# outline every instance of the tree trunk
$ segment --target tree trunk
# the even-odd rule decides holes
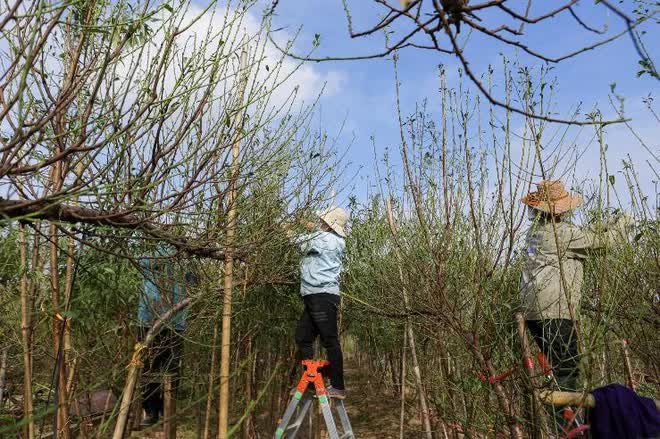
[[[65,274],[64,303],[64,310],[69,312],[74,279],[74,240],[71,236],[68,238],[67,251],[66,270]],[[71,327],[71,321],[67,320],[68,324],[64,327],[64,356],[66,368],[67,370],[71,368],[74,360],[72,356]]]
[[[523,353],[523,366],[527,374],[527,379],[526,383],[528,391],[529,397],[531,401],[529,413],[530,413],[530,425],[533,430],[531,437],[543,437],[543,428],[544,418],[537,390],[534,383],[535,377],[534,369],[529,340],[526,333],[526,327],[524,318],[521,313],[516,313],[515,317],[517,322],[518,331]]]
[[[627,386],[634,391],[636,390],[632,368],[630,359],[630,355],[628,347],[629,342],[625,339],[622,340],[622,351],[624,359],[624,364],[626,376]]]
[[[406,361],[407,339],[407,331],[404,330],[402,346],[401,359],[400,391],[401,392],[400,411],[400,439],[404,439],[405,413],[406,382]]]
[[[49,228],[50,250],[50,271],[51,299],[54,316],[52,329],[53,335],[53,348],[56,361],[60,363],[57,367],[58,373],[56,378],[58,389],[57,393],[58,397],[57,426],[57,437],[61,436],[65,439],[71,439],[71,434],[69,426],[66,368],[65,363],[60,355],[60,350],[64,350],[64,346],[59,346],[63,339],[63,333],[66,329],[67,320],[59,315],[60,311],[59,275],[58,266],[58,236],[57,229],[55,224],[50,224]]]
[[[188,297],[180,302],[158,318],[154,323],[146,335],[143,343],[136,343],[134,349],[128,368],[128,372],[122,395],[118,417],[115,426],[112,439],[123,439],[125,430],[129,415],[135,387],[138,380],[140,370],[143,366],[142,359],[143,351],[148,348],[165,323],[179,312],[191,304],[192,298]]]
[[[406,316],[406,330],[409,344],[414,376],[418,390],[421,409],[421,417],[427,439],[432,439],[432,431],[430,421],[430,416],[420,368],[417,356],[415,338],[409,316]],[[397,232],[392,210],[391,201],[388,197],[386,204],[388,221],[392,235],[396,240]],[[409,307],[409,299],[405,287],[403,287],[404,279],[401,263],[398,264],[399,271],[399,275],[402,286],[402,293],[405,311],[408,315]],[[401,258],[398,247],[394,245],[398,261],[401,262]]]
[[[25,226],[21,223],[19,231],[19,235],[21,266],[22,273],[20,287],[21,313],[21,327],[24,369],[23,394],[23,412],[28,421],[25,426],[24,435],[25,439],[34,439],[33,401],[32,378],[32,367],[31,334],[32,330],[31,307],[31,301],[28,296],[27,263],[27,245],[25,233]]]
[[[3,348],[0,360],[0,411],[3,407],[4,395],[5,383],[7,363],[8,352],[8,348]]]
[[[211,360],[211,366],[209,374],[208,385],[207,402],[205,416],[204,426],[203,439],[210,439],[210,422],[213,397],[214,382],[216,370],[215,369],[215,364],[217,360],[217,351],[218,327],[217,320],[214,326]]]
[[[253,399],[252,378],[253,365],[252,352],[252,336],[247,336],[246,357],[248,361],[245,373],[245,393],[248,402],[247,407],[249,408]],[[245,421],[243,428],[243,439],[250,439],[253,422],[253,416],[251,411]]]
[[[176,434],[177,430],[176,423],[176,403],[174,377],[172,374],[167,374],[163,377],[164,419],[164,433],[165,439],[176,439]]]

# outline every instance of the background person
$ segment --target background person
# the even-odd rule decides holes
[[[530,193],[521,200],[528,208],[529,220],[534,221],[527,234],[525,260],[520,285],[521,302],[527,325],[540,349],[550,361],[558,387],[563,391],[577,391],[579,353],[576,335],[576,324],[580,317],[580,300],[582,296],[584,261],[591,251],[601,249],[626,236],[626,227],[632,223],[628,216],[621,216],[599,234],[564,221],[564,215],[583,204],[581,197],[569,194],[561,181],[541,181],[537,186],[537,191]]]
[[[561,181],[542,181],[537,186],[537,191],[527,195],[522,201],[529,209],[529,217],[533,222],[527,235],[525,260],[521,280],[521,300],[527,324],[540,348],[552,362],[558,383],[562,390],[576,390],[577,367],[577,346],[574,327],[578,318],[583,280],[583,262],[592,251],[604,248],[611,243],[624,238],[631,221],[628,216],[621,216],[600,234],[564,221],[564,215],[582,204],[582,197],[569,195]]]
[[[186,287],[197,283],[196,277],[189,271],[184,273],[171,259],[176,253],[174,249],[164,245],[160,245],[153,256],[142,258],[140,262],[144,277],[143,287],[139,299],[138,310],[139,338],[143,342],[154,321],[186,297]],[[187,311],[183,310],[176,315],[160,330],[147,350],[145,355],[143,373],[148,376],[143,378],[142,387],[142,404],[145,414],[141,425],[148,426],[157,423],[162,415],[164,406],[162,380],[158,377],[149,380],[148,374],[166,373],[174,375],[174,388],[178,387],[183,351],[183,340],[182,335],[186,328]]]

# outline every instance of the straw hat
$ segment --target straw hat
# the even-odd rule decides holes
[[[558,180],[553,181],[549,180],[538,182],[536,192],[532,192],[526,195],[521,201],[525,204],[537,210],[553,214],[561,214],[579,207],[583,202],[581,196],[572,196],[565,188],[563,183]]]
[[[339,207],[331,207],[327,209],[319,212],[318,211],[317,216],[331,228],[335,232],[342,237],[346,237],[346,233],[345,228],[347,221],[348,216],[345,210]]]

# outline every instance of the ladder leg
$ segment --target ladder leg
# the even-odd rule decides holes
[[[313,399],[309,393],[306,393],[302,400],[302,406],[297,416],[295,421],[289,426],[285,429],[285,433],[284,437],[287,439],[295,439],[302,425],[311,405],[312,405]]]
[[[319,402],[329,435],[329,439],[339,439],[339,435],[337,429],[332,413],[331,409],[327,395],[319,395],[318,398]]]
[[[287,428],[290,421],[293,416],[298,405],[303,396],[302,392],[296,391],[290,402],[287,407],[275,433],[275,439],[279,439],[283,437],[284,433]]]
[[[343,400],[337,400],[335,401],[337,413],[338,413],[342,427],[343,432],[342,439],[353,439],[354,436],[348,415]]]

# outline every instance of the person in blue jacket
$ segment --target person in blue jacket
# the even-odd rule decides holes
[[[186,297],[186,287],[198,283],[195,275],[189,271],[185,272],[172,260],[177,251],[171,246],[160,244],[151,257],[143,257],[139,262],[144,277],[143,286],[139,296],[138,311],[139,337],[142,341],[155,321]],[[147,375],[155,373],[169,373],[175,376],[175,387],[179,380],[181,360],[183,353],[183,333],[186,328],[187,311],[183,310],[173,316],[159,332],[147,350],[145,357],[143,373]],[[163,412],[164,405],[162,384],[160,380],[145,379],[142,384],[142,404],[145,414],[142,423],[144,427],[158,422]]]

